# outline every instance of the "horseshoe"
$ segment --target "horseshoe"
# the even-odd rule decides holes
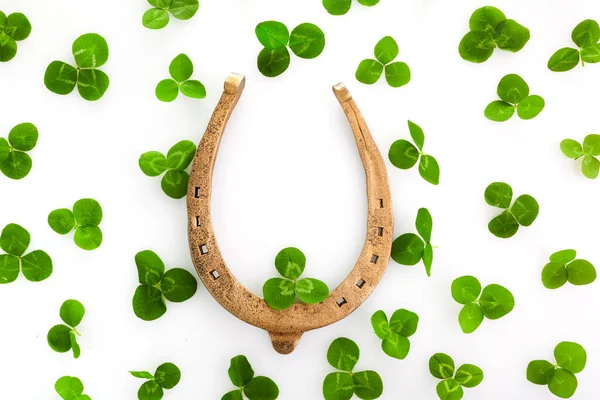
[[[393,228],[393,217],[391,197],[385,164],[380,153],[360,112],[346,87],[342,83],[333,87],[334,93],[348,119],[354,135],[366,174],[368,205],[367,236],[363,249],[354,267],[346,279],[322,302],[314,305],[294,304],[288,309],[279,311],[268,307],[265,301],[252,293],[239,282],[225,264],[214,234],[210,213],[211,192],[213,171],[221,139],[228,121],[245,87],[245,76],[232,74],[225,81],[224,90],[196,152],[190,175],[187,198],[188,220],[188,235],[191,254],[196,271],[211,295],[227,310],[236,317],[269,333],[274,349],[281,354],[289,354],[294,350],[303,333],[332,324],[346,317],[362,304],[375,288],[386,270],[391,251]]]

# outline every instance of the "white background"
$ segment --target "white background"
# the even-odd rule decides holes
[[[355,3],[347,16],[331,17],[317,0],[203,0],[197,16],[187,22],[175,21],[159,32],[143,28],[140,17],[149,6],[144,0],[63,0],[59,3],[40,0],[0,0],[3,12],[23,11],[34,25],[30,38],[20,43],[16,59],[0,66],[0,134],[5,137],[14,125],[29,120],[38,126],[41,138],[31,154],[35,164],[28,178],[15,182],[0,175],[0,227],[12,222],[25,226],[32,235],[31,249],[44,249],[53,257],[54,273],[47,281],[32,284],[21,277],[14,283],[0,287],[0,398],[23,400],[58,399],[52,385],[62,375],[78,375],[92,399],[134,399],[141,381],[129,376],[127,370],[151,370],[166,360],[178,364],[183,374],[180,385],[165,394],[165,399],[218,399],[232,387],[226,374],[230,357],[245,353],[258,375],[266,375],[278,382],[283,400],[320,399],[323,377],[332,370],[324,358],[330,342],[341,335],[354,339],[362,349],[358,369],[376,369],[385,381],[383,399],[435,399],[436,380],[428,373],[428,357],[439,351],[452,355],[457,363],[475,363],[486,372],[483,384],[464,393],[469,400],[552,399],[547,389],[527,383],[524,370],[531,359],[550,359],[555,345],[564,339],[579,342],[587,348],[589,360],[574,399],[592,399],[600,396],[597,378],[600,373],[600,284],[549,291],[541,285],[540,272],[552,252],[571,247],[600,267],[598,237],[600,185],[583,177],[578,164],[560,154],[559,142],[567,136],[578,140],[600,129],[597,116],[600,67],[591,65],[562,74],[550,73],[545,64],[555,49],[571,45],[570,32],[584,18],[600,19],[600,3],[592,0],[503,0],[493,4],[532,30],[532,39],[519,54],[497,51],[485,65],[467,64],[456,52],[473,10],[487,4],[477,0],[385,0],[371,9]],[[307,254],[306,276],[322,278],[332,289],[346,277],[362,248],[365,234],[366,204],[364,174],[349,126],[330,89],[332,85],[344,80],[364,114],[385,159],[392,141],[408,137],[407,118],[421,125],[426,133],[425,151],[437,157],[443,174],[437,188],[420,179],[417,170],[401,171],[388,164],[396,222],[396,236],[413,230],[418,207],[428,207],[434,218],[435,257],[432,278],[426,277],[423,266],[405,267],[391,262],[380,287],[355,313],[339,324],[305,334],[292,356],[276,355],[265,332],[240,322],[219,306],[200,283],[197,295],[184,304],[168,304],[168,313],[156,322],[143,322],[134,316],[130,302],[137,284],[134,254],[142,249],[154,249],[169,267],[192,268],[187,244],[185,201],[172,200],[161,192],[160,179],[145,177],[136,165],[139,155],[148,150],[165,151],[180,139],[200,140],[230,70],[247,75],[247,88],[225,134],[215,172],[213,195],[213,221],[222,252],[234,274],[257,295],[264,281],[276,274],[272,261],[281,247],[297,246]],[[111,54],[104,69],[112,80],[107,94],[97,103],[86,102],[76,93],[63,97],[51,93],[42,85],[45,68],[53,59],[71,61],[71,44],[81,33],[98,32],[108,40]],[[256,23],[272,19],[284,22],[290,29],[303,22],[314,22],[325,31],[328,45],[320,58],[305,61],[294,56],[288,71],[274,80],[261,76],[254,63],[261,48],[253,33]],[[499,321],[486,320],[474,335],[463,335],[456,319],[461,307],[449,296],[452,279],[469,273],[485,284],[500,283],[516,295],[515,311]],[[540,202],[541,212],[536,222],[509,240],[497,239],[487,231],[487,223],[498,211],[484,204],[484,187],[498,179],[512,185],[516,195],[530,193]],[[97,251],[83,252],[69,238],[57,235],[45,223],[49,212],[87,196],[99,200],[104,209],[104,243]],[[484,106],[496,98],[496,84],[507,73],[519,73],[548,104],[540,116],[530,121],[488,122],[483,115]],[[408,86],[395,90],[382,81],[373,86],[361,85],[353,76],[359,61],[372,55],[375,43],[390,34],[400,43],[400,60],[408,63],[414,75]],[[414,311],[422,317],[407,360],[399,361],[385,356],[368,320],[378,308],[390,314],[401,307]],[[180,98],[168,105],[154,98],[154,85],[167,76],[170,60],[183,51],[196,63],[194,77],[205,84],[209,95],[203,101]],[[82,301],[88,311],[80,327],[82,358],[53,352],[46,343],[47,330],[59,321],[58,308],[68,297]]]

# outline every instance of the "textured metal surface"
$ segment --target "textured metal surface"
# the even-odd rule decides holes
[[[223,94],[216,108],[197,150],[191,171],[187,199],[190,249],[194,265],[201,279],[214,298],[233,315],[246,322],[269,332],[274,349],[279,353],[288,354],[292,352],[303,333],[335,323],[352,313],[373,291],[383,275],[388,264],[391,249],[393,229],[393,216],[391,198],[385,164],[364,120],[349,92],[343,84],[336,85],[333,90],[350,123],[366,173],[368,204],[367,237],[362,251],[356,264],[346,279],[321,303],[313,305],[294,304],[288,309],[280,311],[269,308],[264,300],[247,290],[233,275],[224,261],[214,234],[210,213],[211,193],[213,170],[221,139],[228,120],[244,89],[245,81],[244,76],[232,74],[226,80]]]

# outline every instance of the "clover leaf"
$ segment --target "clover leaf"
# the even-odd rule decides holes
[[[542,272],[542,281],[545,287],[549,289],[556,289],[562,287],[567,281],[574,285],[587,285],[592,283],[596,280],[597,274],[595,267],[588,261],[581,259],[576,259],[576,250],[563,250],[550,255],[550,262],[544,268]]]
[[[81,353],[80,347],[76,339],[82,335],[75,329],[81,322],[85,314],[85,308],[78,300],[66,300],[62,305],[60,309],[60,316],[62,320],[66,325],[62,324],[53,326],[49,331],[47,335],[47,341],[51,349],[60,353],[64,353],[73,350],[73,355],[75,359],[79,358]]]
[[[220,400],[242,400],[245,396],[250,400],[274,400],[278,398],[279,394],[279,388],[270,378],[263,376],[254,376],[254,372],[249,362],[246,357],[241,354],[231,359],[228,374],[233,385],[238,388],[225,394]]]
[[[377,43],[374,51],[375,59],[366,59],[360,62],[355,75],[358,81],[365,84],[373,84],[377,82],[385,70],[386,81],[391,87],[398,88],[405,85],[410,82],[411,76],[411,72],[409,66],[403,62],[392,62],[399,55],[399,50],[397,42],[390,36],[386,36]]]
[[[165,173],[161,181],[161,187],[164,193],[170,197],[176,199],[180,199],[186,196],[189,179],[189,175],[186,171],[193,159],[196,152],[196,147],[194,143],[188,140],[184,140],[177,143],[169,150],[166,157],[161,153],[157,151],[150,151],[145,153],[140,156],[139,163],[140,168],[145,175],[152,177],[156,177]]]
[[[554,348],[554,354],[556,361],[556,365],[544,360],[537,360],[531,361],[528,365],[526,373],[527,379],[532,383],[539,385],[547,385],[551,393],[560,398],[570,398],[575,394],[578,384],[575,374],[582,372],[584,370],[587,360],[587,354],[584,348],[579,344],[572,342],[561,342]]]
[[[169,23],[170,19],[169,13],[178,20],[189,20],[195,15],[199,8],[199,0],[148,0],[148,3],[154,7],[145,12],[142,18],[142,23],[146,28],[153,29],[162,29]]]
[[[291,61],[288,46],[296,56],[306,59],[312,59],[318,57],[323,51],[326,43],[325,36],[322,30],[314,24],[308,23],[303,23],[294,28],[290,34],[288,29],[283,23],[276,21],[265,21],[258,24],[255,29],[255,33],[257,38],[264,48],[259,54],[257,60],[257,65],[260,72],[267,77],[277,77],[286,71],[289,66]]]
[[[196,293],[197,287],[197,281],[195,277],[186,270],[179,268],[174,268],[165,272],[165,267],[163,262],[157,254],[149,250],[145,250],[137,253],[135,257],[135,261],[138,272],[138,279],[140,284],[137,288],[134,295],[132,303],[134,312],[137,317],[146,321],[152,321],[157,319],[166,313],[167,309],[165,299],[177,303],[183,302],[189,299]]]
[[[470,30],[463,38],[459,45],[459,54],[464,60],[475,63],[482,63],[488,60],[492,55],[496,47],[502,50],[510,51],[514,53],[520,51],[530,39],[530,30],[511,19],[507,19],[503,12],[496,8],[490,6],[486,6],[476,10],[472,15],[469,22]]]
[[[464,394],[463,388],[473,388],[477,386],[483,381],[484,377],[483,371],[478,367],[472,364],[465,364],[456,369],[454,361],[451,357],[443,353],[436,353],[429,359],[429,369],[431,374],[436,378],[442,380],[436,387],[436,391],[440,400],[460,400]]]
[[[504,122],[510,119],[516,111],[519,117],[526,120],[535,118],[545,108],[545,102],[543,98],[539,96],[529,94],[529,87],[525,81],[519,76],[515,74],[509,74],[502,78],[497,89],[497,93],[501,100],[494,101],[487,106],[484,112],[486,118],[496,122]]]
[[[380,310],[373,314],[371,321],[372,326],[376,334],[382,341],[382,349],[388,356],[402,360],[406,358],[410,350],[410,342],[408,338],[415,334],[418,326],[419,318],[416,313],[403,309],[398,309],[393,314],[388,324],[387,316],[384,311]]]
[[[370,370],[358,372],[353,371],[360,357],[360,351],[355,342],[347,338],[340,337],[334,340],[329,347],[327,354],[327,359],[330,365],[339,371],[327,375],[323,383],[323,393],[325,400],[332,400],[349,399],[356,395],[359,399],[370,400],[379,398],[383,392],[383,383],[378,373]]]
[[[513,295],[508,289],[496,284],[491,284],[482,289],[480,282],[474,276],[464,276],[454,280],[451,286],[451,291],[453,299],[463,306],[458,318],[462,331],[467,334],[473,333],[479,327],[483,321],[484,317],[493,320],[499,319],[511,312],[514,308],[515,301]]]
[[[109,76],[98,68],[102,66],[107,62],[109,55],[109,49],[106,40],[100,35],[93,33],[89,33],[81,36],[74,41],[72,48],[72,53],[75,59],[76,67],[61,61],[54,61],[47,67],[44,78],[44,82],[47,88],[52,92],[61,95],[66,95],[71,93],[76,86],[82,98],[89,101],[95,101],[100,99],[105,93],[109,86],[110,82]]]
[[[156,96],[160,101],[167,102],[173,102],[178,96],[179,92],[188,97],[198,99],[202,99],[206,97],[206,90],[203,84],[199,81],[190,79],[194,70],[193,63],[186,54],[180,54],[174,58],[170,65],[169,70],[172,79],[165,79],[158,83],[155,92]]]
[[[392,259],[399,264],[404,265],[411,266],[415,265],[422,260],[426,270],[427,276],[431,276],[431,270],[433,259],[433,247],[430,242],[433,224],[432,218],[430,212],[425,208],[420,208],[416,218],[415,226],[420,236],[412,233],[407,233],[396,238],[392,244],[391,255]]]
[[[496,236],[500,238],[510,238],[516,234],[520,226],[530,226],[535,220],[539,213],[539,205],[535,199],[529,195],[522,195],[517,198],[512,206],[510,206],[513,196],[512,188],[508,184],[501,182],[494,182],[486,188],[484,196],[487,203],[491,206],[505,209],[501,214],[491,220],[488,226],[489,231]]]
[[[600,161],[595,157],[600,156],[600,135],[596,134],[591,134],[584,137],[583,145],[572,139],[565,139],[560,144],[560,148],[564,155],[575,160],[583,157],[581,169],[584,176],[590,179],[594,179],[599,176],[600,168]]]
[[[32,27],[29,21],[25,15],[21,13],[13,13],[7,16],[0,10],[0,62],[7,62],[13,59],[17,52],[17,41],[21,41],[27,39],[31,33]]]
[[[409,120],[408,123],[410,134],[415,144],[403,139],[395,141],[390,147],[388,157],[391,163],[396,167],[404,170],[411,169],[419,160],[419,173],[423,179],[434,185],[439,185],[440,168],[436,159],[432,156],[428,155],[423,152],[423,148],[425,139],[424,133],[420,126],[417,125]]]
[[[55,210],[50,213],[48,217],[48,224],[55,232],[62,235],[66,235],[74,230],[74,241],[77,246],[84,250],[93,250],[98,248],[101,244],[103,239],[103,235],[99,225],[103,216],[102,209],[99,203],[93,199],[79,199],[73,206],[72,210],[64,208]]]
[[[38,129],[31,123],[22,123],[12,128],[9,133],[8,140],[0,137],[0,170],[6,176],[11,179],[18,180],[22,179],[28,175],[32,167],[32,158],[26,153],[36,147],[38,139]]]
[[[26,229],[19,225],[12,223],[4,227],[0,235],[0,248],[8,254],[0,254],[0,284],[5,284],[13,282],[17,279],[20,270],[22,270],[24,277],[31,282],[39,282],[45,280],[52,274],[53,268],[52,261],[49,255],[45,252],[41,250],[36,250],[24,255],[30,243],[30,234]]]
[[[322,2],[324,7],[330,15],[338,16],[345,15],[350,9],[352,4],[352,0],[323,0]],[[357,0],[361,5],[371,7],[377,5],[381,0]]]
[[[140,388],[138,391],[138,400],[159,400],[163,398],[164,393],[163,389],[169,390],[175,387],[179,382],[181,378],[181,373],[179,368],[173,363],[163,363],[158,367],[153,375],[146,371],[129,371],[131,375],[138,378],[147,380]]]
[[[63,400],[92,400],[88,395],[83,394],[84,387],[80,379],[70,376],[63,376],[56,381],[55,386],[55,390]]]
[[[289,308],[297,298],[303,302],[309,304],[315,304],[324,301],[329,295],[329,289],[325,283],[319,280],[312,278],[307,278],[299,279],[305,268],[306,262],[305,255],[297,248],[290,247],[284,249],[279,252],[275,259],[275,267],[284,278],[273,278],[268,280],[263,287],[263,297],[268,306],[277,310],[281,310]]]
[[[591,64],[600,62],[600,26],[596,21],[588,19],[583,21],[575,27],[572,33],[572,39],[578,48],[565,47],[560,49],[553,54],[548,62],[548,67],[551,71],[558,72],[563,72],[568,71],[574,68],[581,62],[582,67],[587,63]]]

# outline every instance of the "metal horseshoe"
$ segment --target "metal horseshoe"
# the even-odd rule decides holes
[[[357,106],[346,87],[341,83],[332,88],[350,123],[366,173],[368,205],[367,236],[363,249],[354,267],[346,279],[321,303],[312,305],[296,303],[286,310],[279,311],[268,307],[263,299],[253,294],[238,281],[226,265],[214,234],[210,213],[211,194],[213,170],[221,139],[228,121],[245,87],[245,76],[232,74],[225,81],[224,90],[197,150],[190,175],[187,198],[189,243],[192,259],[196,270],[207,289],[223,307],[238,318],[269,333],[274,349],[280,354],[292,353],[303,333],[332,324],[346,317],[362,304],[375,288],[384,274],[390,257],[393,231],[393,216],[390,190],[384,161]]]

